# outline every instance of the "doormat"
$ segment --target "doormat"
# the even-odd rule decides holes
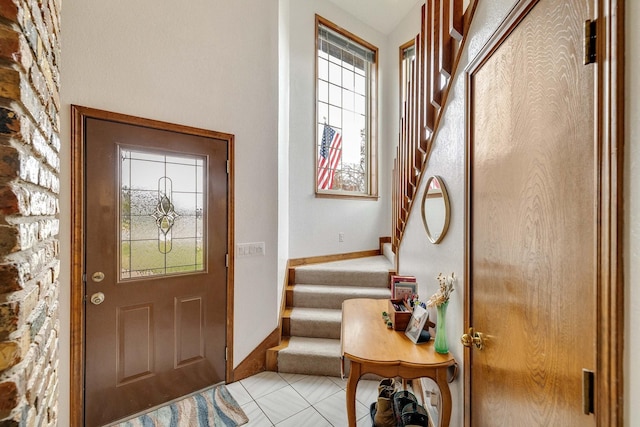
[[[195,427],[232,427],[244,425],[249,421],[247,416],[229,392],[225,385],[220,385],[192,395],[131,419],[111,426],[114,427],[180,427],[184,426]]]

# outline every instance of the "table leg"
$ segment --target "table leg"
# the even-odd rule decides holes
[[[357,384],[360,378],[361,374],[361,367],[360,363],[355,362],[351,361],[350,367],[350,371],[347,383],[346,394],[346,400],[348,423],[348,427],[356,427],[356,420],[355,405]]]
[[[447,379],[447,369],[438,369],[436,373],[436,382],[439,387],[440,391],[441,400],[440,427],[449,427],[450,420],[451,416],[452,406],[452,402],[451,395]]]

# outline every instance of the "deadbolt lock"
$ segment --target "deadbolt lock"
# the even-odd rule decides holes
[[[92,280],[97,283],[103,281],[105,277],[104,273],[99,271],[92,274]]]
[[[461,336],[461,341],[463,346],[471,348],[474,344],[476,348],[480,350],[484,348],[484,336],[482,333],[473,331],[473,328],[469,328],[469,332]]]

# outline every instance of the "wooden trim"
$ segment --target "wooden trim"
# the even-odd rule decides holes
[[[315,162],[313,166],[314,176],[317,178],[318,162],[318,151],[317,146],[318,142],[317,125],[318,83],[318,64],[318,28],[322,25],[359,44],[374,52],[373,70],[370,79],[370,90],[368,102],[368,116],[367,125],[369,133],[369,139],[367,145],[368,176],[367,181],[368,188],[366,193],[361,193],[342,191],[322,190],[318,188],[316,179],[314,179],[314,193],[316,198],[333,198],[363,200],[379,200],[379,185],[378,158],[379,144],[378,129],[379,125],[378,120],[378,96],[379,49],[374,45],[357,36],[344,28],[321,16],[316,13],[315,18],[315,61],[314,82],[315,86],[314,115],[315,138],[313,142],[314,146],[314,158]]]
[[[450,7],[451,13],[449,17],[449,32],[452,37],[457,40],[461,41],[464,35],[464,14],[459,12],[463,9],[463,0],[450,0]]]
[[[285,289],[285,297],[284,301],[287,308],[293,306],[293,285],[287,285]]]
[[[84,175],[84,147],[83,143],[84,129],[83,108],[72,105],[71,110],[72,121],[71,126],[71,209],[71,225],[70,318],[71,323],[70,328],[70,421],[71,427],[82,427],[84,418],[84,316],[84,287],[82,277],[84,271],[83,240],[84,220],[84,195],[83,190],[85,182]]]
[[[367,196],[376,200],[379,198],[379,162],[378,158],[379,146],[379,121],[378,117],[379,91],[379,55],[377,47],[372,45],[375,52],[374,72],[371,78],[371,90],[369,102],[370,116],[368,122],[370,135],[368,143],[368,161],[369,171]]]
[[[624,359],[624,289],[623,266],[624,207],[623,193],[624,139],[625,62],[625,15],[624,0],[597,0],[597,61],[596,74],[597,96],[596,129],[601,157],[600,194],[600,225],[599,229],[600,247],[598,263],[599,281],[597,308],[597,323],[600,328],[598,340],[595,413],[598,426],[624,426],[624,377],[623,373]]]
[[[403,105],[402,99],[403,95],[403,74],[402,72],[404,59],[403,58],[403,54],[405,50],[415,45],[415,38],[406,42],[399,46],[399,53],[398,70],[399,76],[398,80],[399,88],[398,98],[399,106],[399,116],[402,116]],[[418,53],[416,48],[415,53],[417,58]]]
[[[277,356],[279,351],[283,349],[288,347],[289,343],[289,338],[284,336],[281,340],[279,345],[268,350],[266,356],[266,371],[278,372],[278,367]]]
[[[319,154],[317,145],[319,136],[317,128],[318,112],[319,87],[318,82],[318,70],[319,66],[318,64],[319,38],[319,17],[316,13],[315,19],[314,30],[315,41],[314,39],[314,87],[313,114],[313,121],[312,121],[314,129],[313,133],[314,137],[313,142],[313,153],[314,151],[313,160],[314,164],[311,166],[315,175],[313,181],[313,190],[317,198],[318,190],[318,172]]]
[[[291,335],[291,317],[292,309],[290,305],[288,308],[286,308],[281,318],[281,322],[282,326],[281,331],[281,337],[290,337]]]
[[[333,30],[365,47],[374,52],[375,56],[376,64],[378,61],[378,48],[374,45],[368,42],[354,34],[344,28],[321,16],[316,13],[316,39],[317,37],[317,33],[318,23],[327,27]]]
[[[84,389],[85,307],[84,300],[85,290],[83,275],[85,271],[84,256],[85,249],[84,242],[85,216],[84,198],[85,176],[85,151],[84,147],[85,123],[86,118],[94,118],[194,135],[209,138],[227,140],[229,166],[228,183],[228,241],[228,249],[233,250],[234,243],[234,136],[230,134],[132,116],[75,105],[71,105],[71,134],[72,138],[71,145],[72,150],[71,167],[71,246],[70,297],[71,309],[70,318],[70,360],[70,426],[75,427],[82,427],[84,419]],[[227,271],[227,299],[226,303],[227,315],[226,335],[227,357],[225,379],[229,382],[232,378],[233,356],[233,309],[234,257],[229,255],[229,265]]]
[[[453,47],[452,38],[450,32],[450,25],[452,9],[450,7],[450,0],[442,0],[440,11],[440,28],[439,41],[440,45],[438,63],[439,61],[439,72],[447,78],[451,78],[452,68],[452,51]]]
[[[227,257],[228,261],[227,276],[227,289],[226,310],[227,314],[226,337],[227,356],[225,378],[226,382],[233,381],[234,324],[235,314],[234,307],[235,296],[234,292],[235,274],[235,258],[234,254],[235,248],[235,147],[235,135],[226,133],[224,137],[228,139],[227,151],[228,159],[227,190]]]
[[[379,200],[380,196],[376,194],[376,195],[353,193],[349,192],[340,192],[333,190],[322,190],[323,192],[316,192],[316,198],[339,199],[365,200],[375,201]]]
[[[380,249],[376,249],[374,250],[360,251],[341,254],[326,255],[309,257],[300,258],[294,259],[289,260],[289,266],[294,267],[311,264],[330,262],[335,261],[339,261],[351,259],[381,255]]]
[[[425,158],[430,150],[430,146],[434,136],[433,134],[436,128],[435,122],[437,114],[436,108],[430,101],[430,92],[432,65],[436,59],[432,57],[431,50],[432,26],[432,8],[429,1],[422,6],[422,13],[420,34],[423,41],[422,48],[420,54],[420,59],[422,70],[420,78],[421,82],[420,105],[422,127],[429,130],[429,137],[420,142],[420,147],[425,153]]]
[[[379,250],[381,255],[385,254],[384,253],[384,251],[383,247],[385,243],[387,243],[391,244],[392,242],[392,238],[389,236],[385,237],[380,237],[379,240]]]
[[[439,108],[444,105],[442,97],[442,89],[440,83],[441,76],[439,63],[440,61],[440,33],[439,29],[441,24],[440,19],[440,0],[432,0],[428,3],[431,10],[431,22],[427,22],[431,37],[430,38],[429,55],[432,59],[430,64],[431,70],[429,75],[430,79],[428,83],[429,89],[429,101],[434,107]]]
[[[538,2],[540,0],[520,0],[510,11],[505,19],[495,31],[489,40],[469,63],[465,69],[467,79],[467,83],[470,83],[469,78],[489,60],[494,52],[500,47],[502,43]]]
[[[281,301],[277,328],[279,333],[278,345],[283,335],[283,319],[287,306],[289,306],[288,293],[288,288],[291,283],[294,283],[295,277],[295,270],[289,266],[291,261],[287,260],[283,282],[283,285],[281,293]]]
[[[230,380],[227,381],[228,383],[238,381],[264,371],[267,370],[267,354],[268,350],[279,345],[280,343],[280,329],[276,328],[234,369]]]

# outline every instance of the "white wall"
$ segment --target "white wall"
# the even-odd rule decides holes
[[[276,291],[278,222],[278,0],[260,1],[241,0],[227,1],[192,0],[184,4],[153,0],[65,0],[62,9],[62,149],[61,240],[62,264],[61,280],[61,372],[69,372],[69,318],[62,315],[69,312],[70,158],[70,103],[235,134],[235,243],[262,241],[266,244],[266,256],[237,259],[235,265],[234,365],[238,364],[276,327],[278,312]],[[60,425],[67,425],[69,378],[62,376],[60,387]]]
[[[387,141],[385,129],[389,122],[383,89],[389,82],[379,63],[379,92],[381,100],[379,111],[379,149],[380,197],[378,201],[317,198],[315,196],[315,69],[315,39],[314,30],[316,13],[355,34],[378,47],[380,62],[397,51],[389,52],[386,47],[386,37],[348,14],[327,0],[304,1],[289,0],[290,14],[290,106],[289,146],[290,166],[289,174],[290,208],[290,258],[294,258],[374,249],[378,248],[378,237],[390,235],[389,170],[385,168],[384,147],[395,144],[395,140]],[[344,242],[340,243],[337,236],[344,231]]]
[[[640,19],[640,3],[636,1],[626,1],[626,101],[625,106],[626,110],[625,119],[626,123],[624,197],[625,201],[624,212],[625,228],[624,232],[625,246],[624,254],[625,298],[625,360],[624,364],[625,416],[625,426],[630,427],[637,425],[640,415],[640,365],[637,360],[640,353],[640,285],[640,107],[640,80],[637,73],[640,68],[640,46],[637,42],[640,38],[640,29],[637,23]]]
[[[289,31],[290,21],[289,0],[278,0],[279,8],[279,22],[278,26],[279,34],[278,50],[279,62],[279,106],[278,129],[279,138],[278,145],[278,255],[277,295],[277,306],[280,307],[283,294],[282,290],[286,275],[286,264],[289,257],[289,224],[290,220],[289,213],[289,146],[290,74],[289,46],[290,42]]]

